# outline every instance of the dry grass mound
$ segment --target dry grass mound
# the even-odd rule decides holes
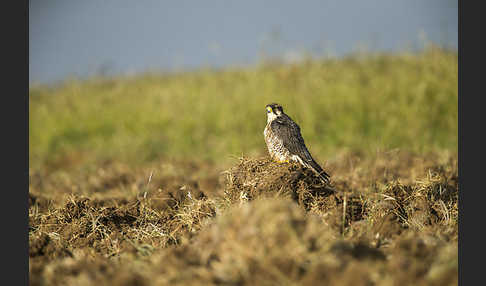
[[[220,190],[205,191],[208,185],[203,181],[218,182],[218,177],[185,178],[174,170],[154,177],[148,186],[146,177],[140,176],[153,169],[108,168],[75,188],[70,196],[63,200],[66,189],[76,180],[62,176],[48,177],[42,183],[35,178],[31,180],[29,199],[29,245],[30,279],[32,285],[282,285],[457,285],[458,265],[457,245],[458,233],[458,202],[457,155],[437,154],[422,156],[401,152],[389,152],[370,156],[347,154],[329,162],[324,168],[332,175],[332,184],[323,186],[313,173],[294,164],[278,164],[265,159],[241,158],[236,165],[223,173],[225,180]],[[105,181],[118,182],[107,185],[108,190],[101,188]]]
[[[109,284],[109,278],[117,274],[110,261],[124,255],[135,257],[148,257],[157,249],[179,244],[183,236],[190,237],[200,229],[206,219],[215,216],[215,203],[202,192],[196,192],[189,196],[189,189],[161,194],[157,192],[143,199],[136,198],[99,200],[73,195],[62,207],[56,207],[51,203],[48,208],[43,208],[42,200],[35,199],[30,208],[29,225],[29,254],[30,276],[33,285],[87,285],[93,283]],[[89,271],[89,282],[75,282],[79,272]],[[110,269],[112,275],[106,276],[102,273]],[[61,269],[51,270],[56,265]],[[129,281],[135,281],[130,277]]]
[[[267,159],[253,159],[241,158],[239,164],[226,172],[227,178],[225,192],[225,198],[232,203],[241,203],[264,197],[276,197],[291,198],[305,210],[316,213],[323,217],[328,224],[344,231],[355,222],[364,223],[365,221],[378,225],[386,224],[387,221],[393,221],[399,229],[415,228],[422,229],[427,226],[450,226],[457,225],[458,213],[458,191],[457,168],[454,161],[450,161],[445,165],[427,169],[426,177],[409,184],[404,184],[400,180],[390,179],[386,176],[381,180],[368,183],[362,180],[357,182],[342,179],[338,176],[337,180],[329,185],[323,185],[310,170],[304,169],[297,164],[279,164]],[[373,177],[371,168],[365,177]],[[387,160],[388,155],[380,160]]]
[[[309,169],[305,169],[296,163],[277,163],[267,158],[260,159],[240,158],[240,162],[235,166],[226,172],[227,176],[227,182],[225,190],[225,196],[231,203],[249,201],[257,197],[270,197],[274,196],[289,197],[303,204],[307,207],[310,199],[315,196],[322,197],[326,197],[335,191],[322,183]]]
[[[457,285],[457,246],[416,232],[409,232],[399,237],[389,249],[342,235],[323,224],[319,216],[306,212],[291,200],[278,199],[260,199],[241,205],[234,205],[205,228],[200,231],[198,235],[176,247],[160,248],[150,255],[138,256],[131,252],[109,260],[96,256],[89,256],[84,252],[53,261],[42,273],[43,282],[52,285],[89,285],[94,283],[122,285],[174,285],[285,285],[289,284],[308,285],[389,285],[394,283],[398,285]]]

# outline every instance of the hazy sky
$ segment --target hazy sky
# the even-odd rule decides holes
[[[214,0],[199,1],[105,0],[30,0],[29,5],[29,72],[30,82],[50,82],[70,76],[84,76],[102,72],[111,73],[132,73],[150,70],[177,70],[207,66],[249,65],[257,62],[263,53],[284,57],[289,60],[296,59],[303,51],[316,55],[330,54],[340,56],[357,50],[360,45],[372,50],[387,51],[421,47],[423,34],[430,41],[458,49],[458,1],[440,0],[395,0],[275,1],[248,0],[244,1]]]

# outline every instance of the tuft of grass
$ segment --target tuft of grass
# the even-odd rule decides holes
[[[310,150],[318,158],[332,159],[341,150],[366,152],[397,148],[422,153],[437,150],[457,150],[457,112],[458,61],[457,54],[432,47],[418,53],[356,55],[341,59],[310,60],[294,65],[264,64],[251,68],[216,71],[206,70],[170,75],[149,73],[132,77],[96,78],[84,81],[70,80],[56,87],[42,86],[32,87],[29,92],[29,166],[59,169],[74,166],[87,166],[115,158],[120,161],[137,164],[156,161],[160,158],[195,158],[229,164],[232,156],[265,154],[262,131],[266,122],[264,106],[271,102],[280,102],[288,114],[301,126],[303,135]]]

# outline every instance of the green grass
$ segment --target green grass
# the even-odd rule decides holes
[[[458,141],[458,58],[456,52],[448,52],[432,47],[419,53],[379,54],[357,55],[341,59],[311,60],[295,65],[263,64],[249,68],[217,71],[207,70],[169,75],[149,73],[133,77],[95,78],[83,81],[67,80],[57,87],[41,86],[30,87],[29,96],[29,158],[31,167],[81,165],[111,159],[133,163],[147,162],[164,158],[210,159],[216,162],[227,162],[234,156],[246,155],[250,156],[263,155],[266,151],[262,133],[266,122],[265,105],[273,101],[283,105],[285,110],[301,127],[303,135],[310,150],[321,161],[331,158],[335,152],[346,150],[368,152],[378,149],[398,148],[420,153],[436,150],[450,150],[456,153]]]

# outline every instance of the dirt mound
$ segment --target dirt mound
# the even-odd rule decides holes
[[[232,203],[239,202],[250,201],[258,197],[272,197],[276,196],[285,197],[289,197],[301,204],[306,208],[310,207],[310,200],[317,197],[324,198],[335,193],[332,187],[321,182],[311,170],[303,168],[298,163],[277,163],[266,158],[262,159],[258,159],[240,158],[240,163],[226,172],[226,179],[225,197]]]
[[[320,218],[313,214],[307,214],[294,203],[287,199],[260,199],[248,204],[233,208],[225,216],[219,217],[209,229],[202,231],[195,241],[192,247],[198,251],[201,261],[201,265],[206,265],[211,274],[211,281],[215,283],[230,284],[255,285],[265,281],[279,281],[278,285],[290,281],[302,283],[317,283],[316,275],[335,278],[328,280],[331,285],[343,279],[344,270],[349,261],[356,257],[362,260],[384,260],[385,256],[380,250],[370,246],[344,242],[340,239],[340,235],[322,224]],[[321,261],[319,257],[327,257]]]
[[[322,218],[315,214],[307,212],[289,199],[272,198],[268,199],[257,199],[249,203],[233,206],[200,231],[198,235],[176,247],[161,248],[142,259],[132,255],[124,255],[109,262],[95,255],[95,260],[84,254],[72,258],[68,257],[53,263],[42,275],[46,282],[61,285],[66,283],[85,284],[99,283],[103,284],[128,285],[123,281],[130,281],[139,285],[233,285],[292,284],[311,285],[322,284],[324,280],[329,285],[389,285],[395,283],[399,285],[425,284],[430,285],[452,285],[457,282],[457,246],[418,232],[408,231],[387,247],[370,243],[343,235],[322,223]],[[122,273],[124,279],[118,279],[117,273]],[[127,263],[135,259],[136,263]]]
[[[331,226],[342,231],[355,231],[362,221],[370,221],[376,229],[389,235],[399,233],[401,229],[406,229],[410,227],[421,229],[426,226],[433,226],[441,224],[452,225],[457,221],[458,182],[454,173],[457,169],[446,169],[442,167],[430,169],[426,178],[418,182],[406,185],[397,180],[388,181],[384,184],[377,183],[370,186],[353,187],[351,182],[339,180],[329,185],[322,185],[311,170],[304,169],[297,164],[282,164],[273,162],[268,159],[253,159],[241,158],[239,164],[226,172],[226,179],[225,198],[232,203],[241,203],[253,200],[257,198],[276,197],[291,198],[307,211],[319,214]],[[348,229],[354,222],[358,223],[355,227]]]
[[[171,198],[172,203],[165,206],[162,211],[158,208],[157,196],[152,196],[152,200],[139,200],[135,199],[124,202],[91,200],[84,197],[73,196],[63,207],[51,209],[48,214],[40,214],[30,218],[30,227],[34,234],[41,233],[55,233],[64,245],[69,245],[70,250],[89,248],[94,250],[98,253],[108,256],[116,255],[126,250],[139,251],[144,247],[139,248],[138,241],[150,239],[153,245],[165,246],[178,243],[181,236],[188,232],[193,232],[198,230],[204,219],[215,215],[214,203],[201,193],[195,197],[190,197],[182,195],[175,196],[170,193],[166,197]],[[50,257],[51,252],[36,251],[37,255]]]
[[[242,158],[234,167],[224,172],[224,191],[204,192],[200,181],[174,176],[172,182],[168,176],[155,178],[152,182],[156,187],[147,189],[147,182],[134,184],[138,189],[119,189],[115,192],[94,193],[90,196],[72,195],[63,201],[58,197],[55,204],[37,192],[31,192],[29,214],[30,278],[33,285],[90,285],[94,284],[141,285],[288,284],[316,285],[326,281],[331,285],[457,285],[458,192],[457,161],[454,157],[434,156],[426,158],[404,154],[389,153],[377,158],[362,158],[355,154],[330,162],[326,169],[333,176],[331,185],[322,185],[312,172],[294,164],[278,164],[265,159]],[[57,181],[52,178],[48,185],[56,185]]]

